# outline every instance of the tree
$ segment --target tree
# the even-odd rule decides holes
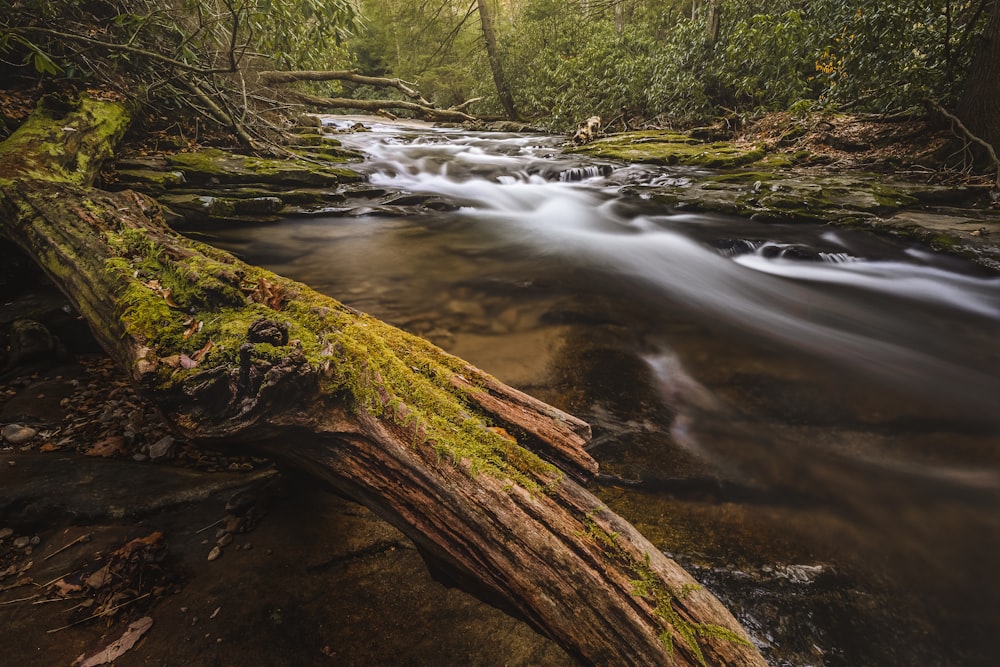
[[[972,132],[992,146],[996,152],[1000,152],[1000,2],[993,0],[990,6],[990,15],[984,32],[967,76],[965,89],[957,108],[958,115]]]
[[[491,0],[477,0],[479,14],[485,46],[498,96],[502,106],[508,118],[516,121],[519,117],[509,85],[506,78],[497,43],[495,21]]]

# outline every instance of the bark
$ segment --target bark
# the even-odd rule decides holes
[[[519,118],[510,88],[506,79],[501,60],[497,43],[493,10],[489,0],[477,0],[479,15],[488,58],[494,81],[502,107],[509,120],[518,120]]]
[[[683,570],[579,484],[596,474],[597,465],[582,448],[590,435],[587,424],[500,383],[487,374],[421,340],[327,298],[298,283],[243,263],[227,254],[175,234],[165,224],[154,201],[132,192],[106,193],[89,187],[100,159],[80,159],[81,147],[103,157],[125,127],[118,104],[91,102],[65,115],[38,114],[0,146],[0,230],[37,261],[89,322],[99,341],[149,399],[156,402],[178,433],[198,443],[248,447],[314,472],[392,522],[415,542],[435,574],[523,618],[586,664],[765,665],[732,615]],[[564,467],[562,471],[534,452]]]
[[[987,25],[969,72],[965,89],[957,109],[957,114],[972,133],[993,146],[995,150],[1000,151],[1000,1],[993,0]]]

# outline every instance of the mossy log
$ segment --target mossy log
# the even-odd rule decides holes
[[[308,469],[377,512],[413,539],[437,577],[468,590],[529,622],[586,664],[764,665],[732,614],[676,564],[580,485],[598,471],[583,447],[590,434],[586,423],[513,389],[434,346],[289,280],[170,231],[153,200],[130,191],[107,193],[90,187],[96,167],[124,131],[128,114],[119,104],[89,100],[67,113],[40,110],[0,148],[0,230],[42,266],[90,324],[98,340],[182,436],[198,443],[249,448]]]

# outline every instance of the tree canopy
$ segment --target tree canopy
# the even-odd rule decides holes
[[[288,103],[252,76],[257,70],[336,69],[405,81],[437,109],[479,99],[471,110],[478,115],[520,116],[562,131],[594,113],[611,123],[688,123],[773,110],[842,110],[889,113],[938,108],[950,111],[973,108],[959,102],[970,87],[989,77],[985,64],[986,33],[1000,8],[997,0],[902,0],[893,4],[869,0],[774,0],[766,4],[749,0],[309,0],[109,0],[94,3],[81,0],[1,0],[0,39],[4,77],[138,80],[149,97],[186,105],[236,131],[246,143],[268,132],[266,124],[250,122],[247,109],[279,108]],[[384,92],[346,79],[312,80],[295,84],[314,99],[377,98]],[[963,119],[993,142],[991,123],[968,117]],[[988,81],[980,97],[997,94]]]

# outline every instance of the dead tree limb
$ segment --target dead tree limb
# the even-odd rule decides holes
[[[89,323],[98,340],[148,398],[157,403],[177,432],[194,441],[254,449],[313,471],[392,522],[413,540],[436,574],[520,616],[588,665],[765,665],[727,609],[677,565],[575,481],[593,477],[598,466],[583,450],[590,428],[577,419],[514,390],[434,346],[289,280],[170,231],[153,201],[133,192],[108,193],[90,188],[94,172],[126,128],[128,115],[118,103],[87,100],[71,113],[37,113],[0,146],[0,229],[46,271]]]
[[[401,100],[369,100],[345,98],[326,98],[291,90],[287,90],[282,93],[286,99],[319,109],[354,109],[374,113],[390,109],[402,109],[416,113],[422,119],[441,122],[455,122],[476,121],[475,117],[461,111],[449,109],[439,109],[412,102]]]
[[[263,71],[258,74],[260,82],[265,85],[285,84],[305,81],[318,82],[335,80],[348,81],[362,85],[368,85],[376,87],[389,87],[397,89],[407,97],[426,107],[434,107],[432,103],[423,98],[419,92],[412,88],[413,85],[398,78],[375,77],[358,74],[355,70],[337,71],[303,71]]]

